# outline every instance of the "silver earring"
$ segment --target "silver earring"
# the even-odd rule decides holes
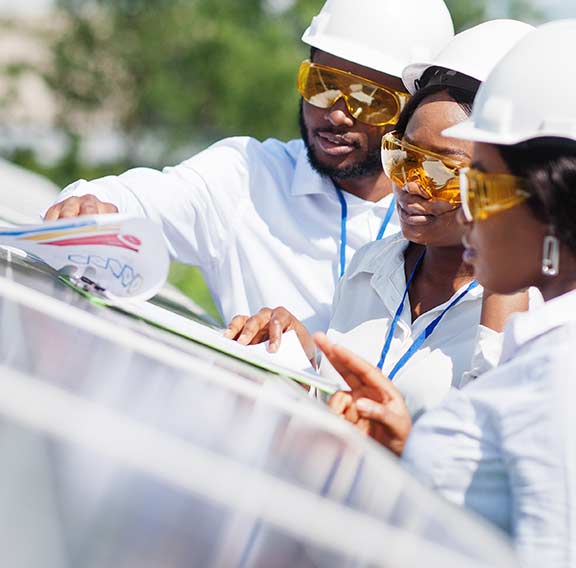
[[[554,235],[549,235],[545,237],[543,245],[542,272],[545,276],[554,277],[558,275],[559,271],[559,259],[560,255],[558,239]]]

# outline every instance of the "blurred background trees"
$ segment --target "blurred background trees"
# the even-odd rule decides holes
[[[51,97],[53,129],[60,142],[61,152],[50,161],[31,145],[19,142],[4,150],[4,154],[15,162],[48,176],[61,187],[76,179],[116,173],[135,165],[161,166],[177,162],[222,137],[238,134],[286,139],[298,136],[297,118],[298,98],[295,88],[295,76],[300,62],[308,53],[299,38],[313,15],[318,12],[324,0],[55,0],[50,20],[35,27],[21,21],[38,46],[44,46],[46,56],[33,62],[12,60],[0,64],[4,102],[17,91],[9,86],[33,75]],[[529,0],[447,0],[458,31],[495,16],[509,16],[536,22],[542,17]],[[198,274],[177,266],[172,278],[203,303],[209,300]],[[98,148],[91,156],[86,147]]]
[[[3,70],[17,80],[20,74],[35,72],[51,91],[56,109],[54,126],[67,140],[60,166],[46,172],[61,186],[82,174],[85,167],[91,174],[96,164],[82,163],[81,149],[87,135],[106,130],[115,134],[113,163],[103,164],[116,170],[132,164],[161,166],[187,156],[221,137],[237,134],[251,135],[261,139],[272,136],[285,139],[297,136],[295,76],[300,61],[308,52],[299,38],[313,15],[320,9],[324,0],[54,0],[54,24],[40,32],[50,57],[35,68],[15,60]],[[493,4],[505,5],[512,16],[534,20],[539,17],[528,0],[447,0],[458,31],[489,18]],[[33,158],[21,147],[14,158],[32,166]]]

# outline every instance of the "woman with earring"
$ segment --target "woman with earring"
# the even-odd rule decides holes
[[[483,24],[458,35],[433,64],[412,65],[405,74],[406,87],[414,95],[405,108],[394,131],[384,136],[382,156],[385,173],[395,184],[394,192],[403,233],[372,243],[357,252],[340,283],[333,304],[329,337],[370,361],[395,381],[405,398],[413,419],[439,403],[450,389],[494,366],[499,354],[500,332],[508,313],[526,308],[525,296],[503,300],[483,291],[473,277],[471,267],[462,260],[462,227],[456,222],[460,204],[457,173],[459,168],[470,163],[472,144],[442,137],[442,130],[467,119],[481,81],[516,41],[532,29],[530,25],[508,20],[498,20]],[[284,310],[264,310],[250,320],[239,318],[239,326],[232,322],[233,334],[246,342],[274,338],[275,333],[295,328],[311,357],[315,346],[304,328]],[[327,360],[321,360],[320,374],[346,385]]]
[[[414,473],[452,501],[481,514],[513,537],[523,566],[567,567],[576,565],[576,413],[573,407],[576,396],[576,366],[573,353],[576,345],[576,98],[576,72],[571,60],[576,47],[576,19],[550,23],[525,37],[496,68],[479,92],[470,121],[446,130],[446,137],[475,141],[472,166],[461,173],[465,255],[480,283],[504,295],[529,286],[538,287],[547,303],[532,312],[516,316],[507,324],[500,366],[459,391],[453,391],[439,407],[429,412],[412,427],[408,411],[397,389],[370,365],[319,335],[318,344],[352,387],[352,392],[335,398],[333,408],[403,458]]]

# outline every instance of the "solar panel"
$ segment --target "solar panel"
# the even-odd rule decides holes
[[[438,498],[410,476],[392,455],[362,436],[286,377],[268,372],[150,326],[126,315],[94,304],[61,283],[53,274],[5,252],[0,260],[0,456],[0,520],[7,529],[0,532],[0,557],[3,566],[48,568],[278,566],[422,566],[515,566],[509,543],[491,528]]]

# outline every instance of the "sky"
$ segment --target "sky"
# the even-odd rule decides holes
[[[48,11],[53,2],[52,0],[0,0],[0,14],[15,14],[38,13],[44,13]]]
[[[543,8],[550,17],[576,17],[576,2],[573,0],[538,0],[533,3]]]

